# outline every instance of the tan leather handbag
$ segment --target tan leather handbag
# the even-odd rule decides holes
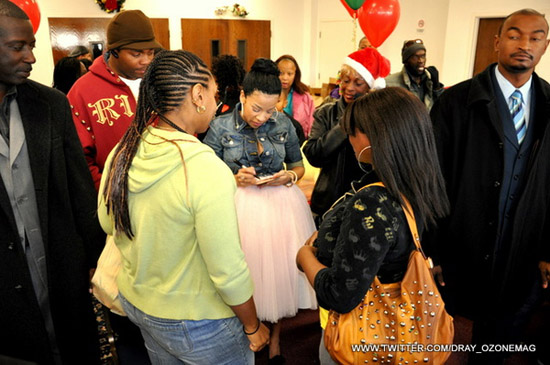
[[[413,364],[417,363],[443,364],[451,353],[445,346],[453,343],[454,331],[453,319],[447,312],[430,270],[432,265],[422,250],[413,213],[409,203],[405,199],[406,205],[404,209],[416,247],[410,256],[406,273],[401,282],[382,284],[376,276],[361,303],[349,313],[339,314],[331,310],[325,332],[325,345],[332,358],[338,363],[347,364],[379,363],[384,364]],[[370,185],[384,185],[378,183]]]

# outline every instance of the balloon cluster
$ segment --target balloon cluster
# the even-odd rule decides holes
[[[340,0],[352,18],[357,18],[360,26],[372,46],[377,47],[381,45],[394,30],[398,22],[400,15],[400,6],[398,0]],[[41,17],[39,8],[36,0],[10,0],[24,11],[29,18],[32,24],[35,34],[39,26]]]
[[[393,31],[397,25],[400,15],[400,6],[398,0],[340,0],[350,15],[351,16],[358,19],[359,24],[365,35],[373,47],[379,47],[388,37]]]
[[[30,20],[32,25],[34,34],[36,34],[38,28],[40,23],[41,16],[39,8],[36,0],[9,0],[16,5],[26,13]]]

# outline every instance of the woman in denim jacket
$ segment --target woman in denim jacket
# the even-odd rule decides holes
[[[315,296],[304,275],[297,270],[294,263],[297,250],[316,229],[305,197],[295,183],[305,173],[299,143],[293,126],[288,118],[276,110],[281,88],[278,68],[273,61],[261,58],[256,60],[244,80],[239,103],[232,113],[219,117],[212,122],[208,133],[204,141],[232,170],[237,183],[236,203],[242,246],[255,286],[255,302],[260,319],[273,323],[269,354],[270,363],[282,363],[284,360],[280,353],[279,340],[281,318],[294,316],[299,308],[316,308]]]

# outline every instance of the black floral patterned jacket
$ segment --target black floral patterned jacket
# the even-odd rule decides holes
[[[360,303],[376,275],[384,283],[400,281],[406,271],[409,257],[414,245],[405,215],[399,202],[389,194],[385,187],[373,186],[359,190],[359,188],[376,181],[375,177],[367,175],[360,182],[352,183],[353,189],[341,198],[324,216],[315,245],[318,247],[317,258],[327,267],[316,275],[314,285],[319,303],[322,307],[342,313],[348,313]]]

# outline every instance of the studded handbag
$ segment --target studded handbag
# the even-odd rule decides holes
[[[432,265],[430,259],[426,257],[421,247],[415,220],[409,203],[405,200],[406,204],[405,213],[416,247],[411,253],[405,275],[401,282],[382,284],[376,276],[361,303],[349,313],[340,314],[332,310],[330,311],[324,339],[325,345],[333,360],[341,364],[377,363],[388,364],[413,364],[418,363],[443,364],[450,355],[449,345],[453,343],[454,331],[453,319],[447,312],[430,270]]]

